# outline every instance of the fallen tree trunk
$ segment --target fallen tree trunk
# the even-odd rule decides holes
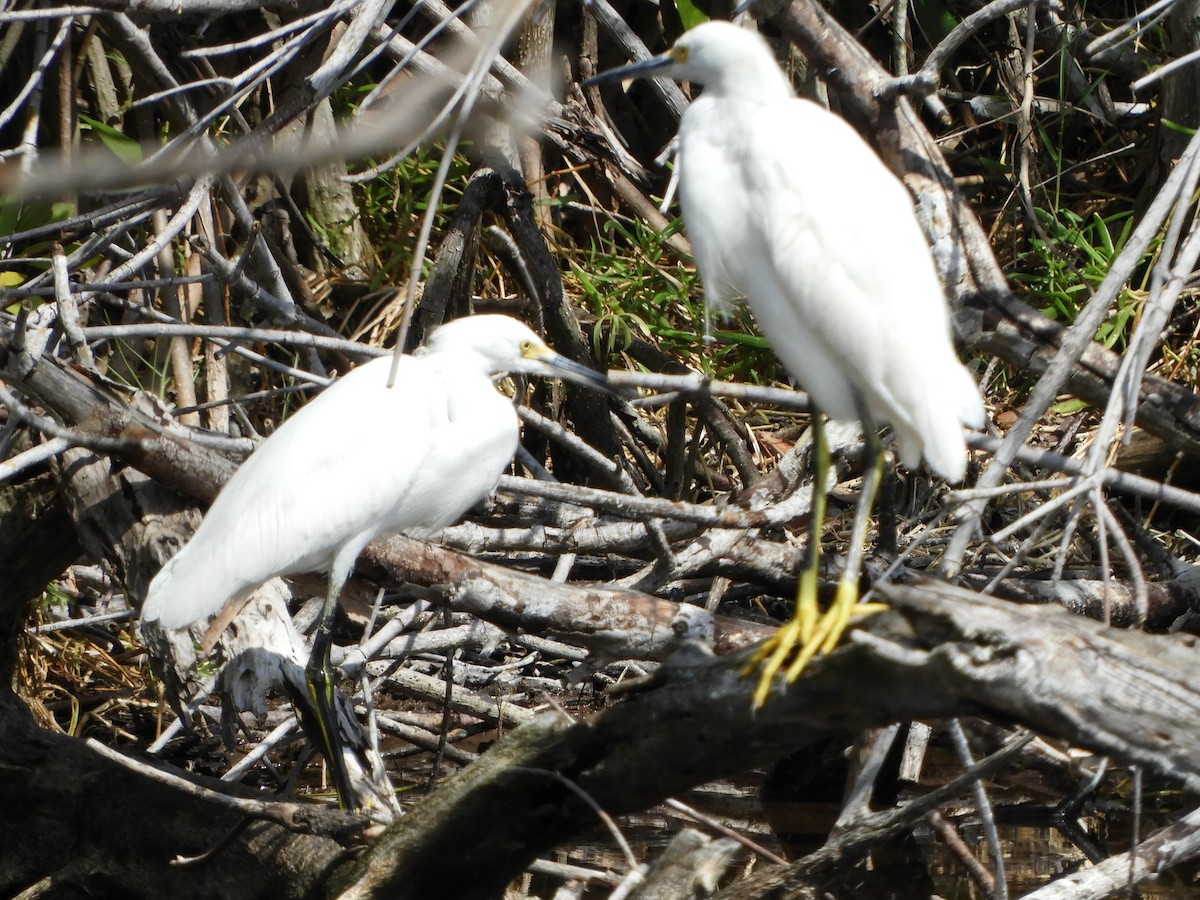
[[[558,713],[548,713],[526,726],[389,829],[359,864],[361,871],[350,897],[493,897],[536,856],[597,822],[590,801],[612,814],[643,809],[687,788],[773,761],[824,734],[856,731],[897,721],[971,714],[1018,723],[1180,780],[1191,792],[1200,788],[1200,761],[1192,751],[1200,737],[1200,693],[1193,688],[1194,640],[1113,630],[1054,608],[1024,608],[936,583],[885,589],[894,611],[879,617],[848,646],[816,664],[787,691],[774,694],[760,711],[750,709],[753,680],[741,677],[744,654],[721,659],[691,657],[670,662],[639,692],[593,718],[575,723]]]

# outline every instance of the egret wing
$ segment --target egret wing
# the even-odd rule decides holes
[[[355,534],[374,527],[409,492],[428,453],[428,427],[439,387],[426,376],[417,360],[404,359],[396,388],[386,388],[389,360],[372,361],[345,376],[287,420],[242,465],[219,494],[189,544],[167,564],[151,588],[144,615],[161,618],[165,627],[175,627],[167,618],[189,622],[219,610],[229,599],[275,575],[327,569],[338,546]],[[167,614],[166,594],[173,595]]]
[[[863,396],[873,417],[895,426],[906,463],[915,466],[923,451],[939,474],[959,478],[966,458],[960,422],[979,419],[983,411],[976,387],[954,354],[945,299],[908,193],[848,124],[806,100],[793,100],[762,108],[746,131],[747,151],[754,159],[744,167],[750,193],[761,198],[761,214],[755,222],[758,254],[746,256],[746,278],[757,282],[758,298],[746,292],[767,333],[802,334],[804,338],[776,351],[834,418],[858,418],[852,395]]]

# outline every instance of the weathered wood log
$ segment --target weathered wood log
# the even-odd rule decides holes
[[[585,722],[571,723],[558,714],[547,714],[522,728],[443,789],[395,824],[364,857],[352,897],[422,897],[439,890],[461,897],[491,897],[535,855],[594,823],[594,812],[577,791],[610,813],[638,810],[686,788],[775,759],[823,734],[863,729],[895,721],[971,713],[1023,724],[1180,780],[1189,791],[1200,789],[1200,761],[1192,751],[1200,737],[1200,693],[1192,687],[1196,639],[1117,631],[1053,608],[1024,608],[936,583],[885,590],[894,610],[875,619],[850,644],[815,664],[797,684],[773,694],[763,709],[753,712],[749,702],[754,683],[740,676],[744,655],[716,659],[693,656],[668,663],[643,691]]]
[[[6,681],[13,671],[16,650],[15,629],[24,621],[31,602],[41,595],[48,583],[59,575],[83,553],[52,476],[46,473],[14,486],[7,486],[0,494],[0,546],[5,549],[0,555],[0,583],[5,587],[0,593],[0,681]]]
[[[283,898],[311,897],[342,860],[344,850],[332,840],[290,832],[277,825],[251,821],[151,781],[92,752],[83,741],[39,728],[24,705],[5,687],[0,689],[0,766],[6,774],[0,781],[0,802],[9,813],[0,818],[0,891],[9,896],[34,887],[58,896],[74,894],[136,898]],[[178,855],[198,855],[219,849],[213,858],[190,866],[170,865]],[[211,788],[255,797],[257,792],[203,778]]]

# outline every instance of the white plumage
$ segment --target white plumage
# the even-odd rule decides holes
[[[736,292],[744,295],[777,355],[822,410],[835,420],[858,420],[855,396],[861,397],[872,419],[893,427],[903,463],[914,468],[923,456],[933,471],[954,482],[963,479],[967,457],[961,426],[982,427],[984,414],[978,388],[954,353],[944,296],[907,191],[862,139],[843,119],[796,95],[761,36],[725,22],[709,22],[685,34],[672,49],[671,76],[705,85],[705,92],[686,110],[680,127],[679,190],[685,223],[709,298],[722,305]]]
[[[392,361],[383,358],[364,364],[339,380],[285,422],[246,461],[223,488],[191,540],[152,580],[142,610],[142,621],[168,629],[181,628],[212,615],[272,577],[314,571],[328,571],[328,588],[305,675],[323,750],[331,764],[341,807],[358,810],[362,803],[343,756],[330,662],[331,626],[340,592],[361,550],[374,538],[402,531],[417,534],[449,525],[491,491],[512,459],[518,443],[518,419],[511,401],[494,389],[493,376],[510,372],[561,376],[604,388],[604,377],[553,352],[526,326],[506,316],[488,315],[456,320],[436,330],[425,347],[401,359],[393,387],[387,385]]]
[[[340,586],[361,550],[376,537],[401,531],[431,531],[451,523],[492,490],[518,447],[518,420],[511,401],[496,390],[491,379],[499,373],[518,371],[567,376],[599,382],[600,378],[552,352],[524,325],[506,316],[486,315],[457,320],[436,330],[425,347],[402,359],[395,386],[387,388],[391,359],[376,359],[350,372],[284,422],[235,473],[214,502],[190,542],[163,567],[150,586],[141,617],[177,629],[217,613],[225,604],[275,576],[322,571]]]
[[[984,411],[976,384],[954,354],[946,302],[908,194],[856,131],[828,110],[797,97],[762,36],[726,22],[709,22],[687,32],[666,54],[604,74],[603,79],[659,73],[705,86],[703,94],[686,109],[679,127],[679,201],[709,302],[723,308],[738,294],[743,295],[780,360],[831,419],[859,420],[858,396],[873,421],[892,426],[905,466],[916,467],[922,457],[943,478],[960,482],[966,470],[966,447],[960,426],[983,427]]]
[[[663,55],[600,74],[592,82],[660,74],[705,86],[702,94],[684,111],[679,132],[678,176],[683,218],[710,304],[723,308],[739,293],[748,301],[764,336],[819,409],[835,420],[862,420],[867,435],[868,464],[850,552],[833,607],[818,624],[816,549],[820,542],[824,484],[823,457],[818,456],[809,562],[799,581],[796,618],[761,650],[751,667],[766,659],[755,703],[764,702],[774,673],[800,648],[786,675],[793,680],[815,653],[831,651],[851,616],[875,609],[859,606],[857,582],[870,507],[879,476],[876,423],[892,426],[902,462],[913,468],[924,458],[934,472],[956,483],[964,477],[968,458],[962,426],[983,427],[985,410],[976,384],[955,355],[944,296],[907,191],[858,134],[838,116],[797,96],[761,36],[728,23],[713,21],[694,27]]]

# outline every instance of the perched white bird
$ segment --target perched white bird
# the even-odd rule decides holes
[[[716,20],[687,31],[667,53],[599,75],[592,82],[660,74],[705,86],[685,112],[679,129],[679,192],[685,224],[709,302],[721,307],[743,294],[774,351],[820,409],[836,420],[862,420],[869,454],[878,454],[875,424],[891,425],[903,464],[915,468],[923,458],[935,473],[955,483],[965,476],[967,455],[962,426],[983,427],[984,411],[977,385],[954,353],[945,298],[907,191],[867,144],[843,119],[796,95],[765,41],[756,33]],[[775,672],[802,645],[786,674],[794,680],[813,653],[831,650],[857,606],[862,541],[879,474],[865,480],[849,561],[833,607],[819,625],[816,621],[816,557],[823,510],[824,472],[818,472],[809,568],[802,574],[795,618],[763,651],[753,665],[766,660],[755,703],[763,702]],[[879,465],[871,458],[866,471],[878,473]]]
[[[334,769],[343,806],[355,806],[332,745],[333,702],[329,664],[330,629],[340,592],[361,550],[374,538],[403,531],[414,535],[447,526],[487,495],[510,463],[518,445],[518,418],[511,400],[494,389],[493,377],[507,372],[560,376],[604,389],[604,377],[552,351],[526,325],[503,315],[481,315],[455,320],[435,330],[424,347],[401,359],[395,385],[387,387],[391,357],[369,361],[343,377],[289,418],[247,459],[223,488],[190,541],[152,580],[142,610],[142,619],[169,628],[182,628],[212,615],[274,576],[320,571],[329,573],[328,592],[307,672],[310,689],[317,701],[326,753]]]

